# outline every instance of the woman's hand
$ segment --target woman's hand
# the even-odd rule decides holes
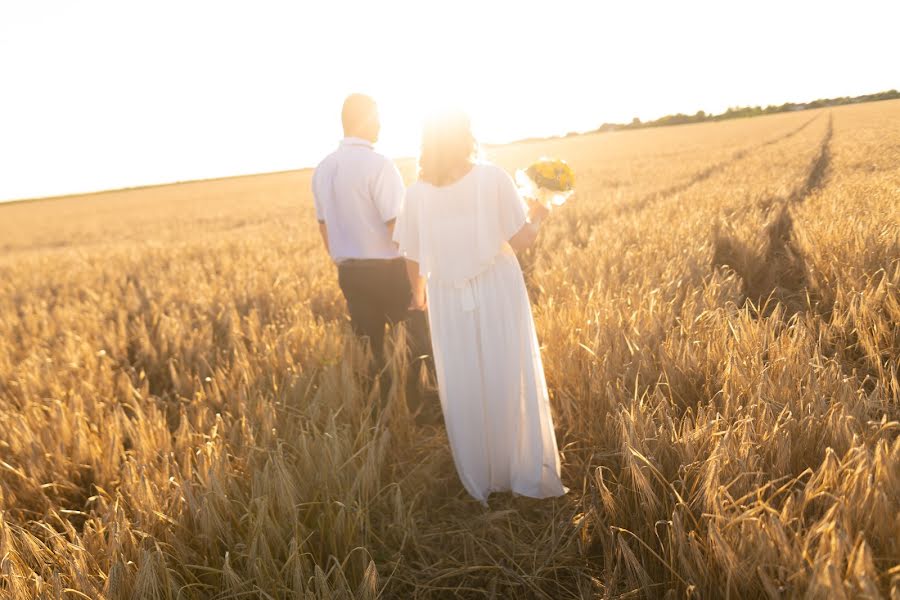
[[[533,198],[525,198],[528,208],[528,221],[537,225],[550,213],[550,210],[545,206]]]
[[[424,311],[427,307],[427,301],[425,288],[424,286],[418,287],[413,292],[409,307],[409,310],[416,311]]]

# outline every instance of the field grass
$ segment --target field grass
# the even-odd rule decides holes
[[[523,256],[570,494],[545,502],[496,494],[486,511],[461,489],[442,428],[415,424],[400,387],[389,389],[387,412],[375,411],[377,392],[360,385],[364,359],[351,337],[335,274],[316,234],[307,170],[0,206],[0,598],[216,598],[900,598],[900,100],[750,119],[584,136],[492,148],[488,157],[510,170],[544,154],[568,158],[580,175],[577,198],[550,217],[536,248]],[[394,382],[406,370],[401,334],[389,340]]]

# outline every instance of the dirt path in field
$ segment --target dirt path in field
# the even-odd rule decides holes
[[[789,139],[800,133],[820,117],[820,114],[816,114],[793,129],[762,142],[735,151],[728,158],[710,165],[695,173],[685,180],[660,190],[649,193],[634,201],[612,208],[604,218],[608,219],[637,212],[681,193],[706,180],[749,155],[770,146]],[[581,250],[587,248],[592,238],[592,232],[588,229],[581,229],[577,214],[566,211],[561,219],[565,222],[569,232],[567,238],[576,249]],[[525,273],[530,292],[539,293],[539,287],[533,284],[532,275],[535,259],[531,250],[520,255],[520,262]]]
[[[787,132],[755,145],[737,150],[726,159],[713,164],[701,170],[682,182],[648,194],[633,202],[620,207],[614,214],[617,216],[639,211],[654,203],[683,192],[692,187],[702,182],[750,154],[791,138],[801,132],[818,119],[820,115],[816,115]],[[829,123],[829,139],[831,129]]]

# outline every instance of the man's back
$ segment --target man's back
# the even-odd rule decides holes
[[[314,171],[312,185],[318,222],[325,224],[328,233],[329,251],[334,260],[339,263],[348,259],[394,259],[400,256],[391,240],[389,225],[397,216],[402,206],[405,191],[399,171],[391,160],[374,151],[372,143],[361,138],[347,137],[342,140],[338,149],[323,160]]]

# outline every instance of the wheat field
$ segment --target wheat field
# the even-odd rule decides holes
[[[359,598],[900,598],[900,101],[890,101],[721,122],[571,137],[488,148],[487,157],[510,170],[545,154],[570,160],[579,176],[577,197],[550,217],[535,248],[522,256],[543,354],[568,496],[541,501],[495,494],[485,510],[459,484],[441,425],[417,425],[400,386],[387,390],[387,410],[376,410],[378,391],[361,384],[366,358],[351,336],[335,273],[317,237],[307,170],[0,205],[0,598],[124,599]],[[388,340],[393,382],[407,370],[402,330]],[[410,181],[414,162],[400,163]]]

